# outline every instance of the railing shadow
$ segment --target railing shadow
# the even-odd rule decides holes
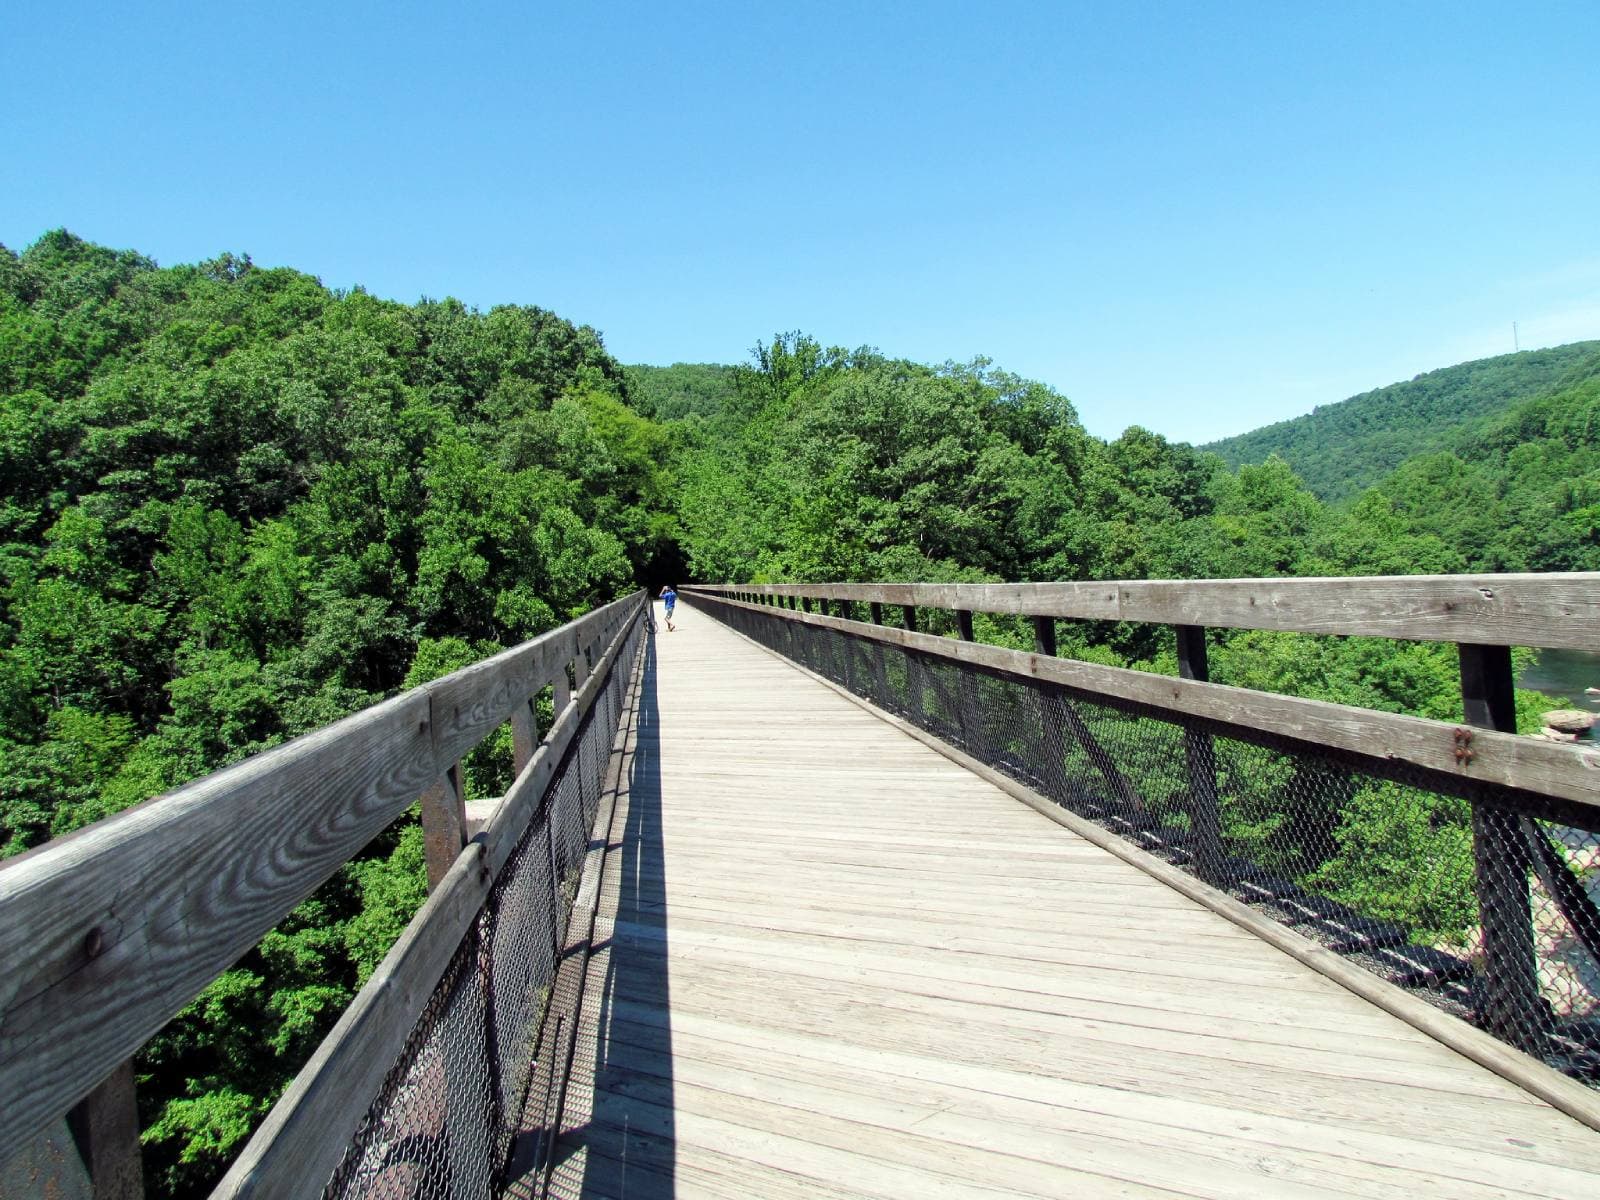
[[[633,1200],[669,1197],[675,1194],[675,1128],[666,923],[667,899],[662,837],[661,718],[657,689],[658,667],[654,634],[647,637],[626,786],[626,820],[607,854],[618,856],[620,877],[615,894],[610,936],[594,944],[590,986],[598,988],[595,1028],[582,1030],[582,1038],[593,1038],[592,1080],[572,1080],[568,1092],[588,1091],[591,1102],[588,1113],[568,1110],[572,1121],[559,1145],[550,1194],[560,1196],[626,1196]]]

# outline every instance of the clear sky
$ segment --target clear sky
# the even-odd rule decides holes
[[[679,3],[83,4],[12,0],[0,16],[0,241],[19,250],[54,226],[174,265],[231,251],[401,300],[452,295],[476,306],[532,302],[597,328],[623,362],[735,361],[782,329],[927,362],[986,357],[1069,395],[1092,432],[1111,437],[1134,422],[1183,441],[1223,437],[1443,365],[1512,350],[1515,321],[1523,349],[1600,336],[1600,4],[1350,3]]]

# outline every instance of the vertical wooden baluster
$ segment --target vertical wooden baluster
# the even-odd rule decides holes
[[[1184,736],[1189,783],[1191,827],[1195,870],[1202,879],[1220,885],[1224,883],[1224,861],[1219,802],[1217,792],[1215,750],[1212,736],[1203,730],[1185,727]],[[1179,678],[1204,682],[1210,680],[1204,627],[1180,625],[1176,626]]]
[[[847,689],[855,691],[855,674],[856,640],[851,634],[841,634],[841,645],[843,656],[844,683]],[[851,600],[842,598],[837,601],[837,614],[843,620],[850,621],[854,619],[853,604]]]
[[[874,702],[886,708],[890,707],[890,693],[887,679],[885,650],[882,642],[874,640],[872,644],[872,672],[875,690]],[[883,604],[873,600],[869,605],[871,623],[881,627],[884,623]]]
[[[981,711],[975,699],[981,686],[982,676],[970,670],[963,670],[958,686],[961,690],[960,718],[963,745],[967,752],[982,758],[987,756],[982,736]],[[971,610],[956,609],[955,614],[960,640],[971,643],[975,641],[973,614]]]
[[[1062,722],[1058,717],[1065,700],[1058,688],[1045,684],[1039,687],[1040,711],[1040,777],[1044,783],[1044,790],[1060,799],[1065,797],[1064,786],[1065,772],[1065,746]],[[1057,653],[1057,631],[1054,616],[1036,616],[1031,619],[1034,627],[1036,655],[1055,657]]]
[[[1506,809],[1475,802],[1472,817],[1475,870],[1485,964],[1482,1021],[1490,1031],[1533,1056],[1540,1057],[1545,1049],[1544,1006],[1539,994],[1529,886],[1530,856],[1517,816]],[[1514,677],[1509,646],[1463,644],[1458,645],[1464,715],[1468,725],[1515,733]],[[1458,751],[1470,754],[1470,741]]]
[[[134,1064],[131,1058],[116,1069],[68,1113],[67,1125],[90,1181],[94,1200],[140,1200],[144,1196]],[[41,1194],[50,1195],[48,1187]]]
[[[915,656],[915,651],[906,649],[907,712],[913,721],[921,723],[924,707],[924,681],[920,662]],[[915,633],[919,631],[915,605],[907,604],[902,606],[903,616],[903,627],[909,632]]]
[[[513,710],[510,720],[513,738],[514,773],[519,777],[532,759],[539,741],[531,698],[518,704]]]
[[[441,882],[467,842],[465,803],[460,762],[457,762],[421,796],[421,818],[424,832],[425,862],[430,893]]]

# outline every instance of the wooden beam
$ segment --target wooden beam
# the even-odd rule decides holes
[[[539,740],[533,709],[530,701],[524,700],[513,709],[510,719],[513,739],[513,770],[518,774],[525,770],[535,751]]]
[[[461,763],[454,764],[425,791],[420,799],[420,814],[424,835],[425,865],[430,891],[438,886],[467,842],[467,821]]]
[[[142,1200],[144,1193],[139,1121],[134,1066],[131,1059],[123,1062],[68,1113],[68,1126],[92,1184],[94,1200]]]
[[[1461,642],[1591,650],[1600,643],[1600,572],[1531,574],[1070,582],[1026,584],[814,584],[744,585],[751,592],[867,601],[1036,616],[1390,637],[1411,640]],[[728,586],[698,585],[692,590],[706,594],[729,593]]]
[[[816,614],[797,614],[783,619],[836,628],[1017,677],[1051,681],[1081,692],[1145,705],[1174,714],[1204,717],[1238,729],[1239,736],[1266,733],[1367,758],[1377,770],[1399,761],[1436,774],[1441,780],[1466,779],[1527,791],[1600,813],[1600,748],[1558,744],[1487,730],[1475,734],[1471,759],[1456,758],[1458,726],[1451,723],[1051,657],[863,623],[847,623]]]
[[[541,673],[557,640],[613,625],[640,601],[636,594],[561,629],[0,864],[0,1096],[0,1158],[47,1128],[421,795],[452,764],[544,683]]]
[[[620,661],[639,607],[614,629],[607,650],[571,706],[567,707],[494,813],[487,827],[466,847],[366,985],[252,1137],[212,1196],[217,1197],[295,1197],[318,1194],[342,1155],[355,1128],[404,1045],[463,935],[475,920],[494,881],[539,810],[549,784],[587,712],[596,701]]]
[[[1537,1058],[1542,1055],[1548,1022],[1539,990],[1530,891],[1531,856],[1518,815],[1504,807],[1474,803],[1472,815],[1475,880],[1484,953],[1483,1022],[1491,1032]],[[1513,671],[1509,647],[1462,644],[1459,656],[1464,715],[1470,725],[1515,734],[1516,726]],[[1475,755],[1475,733],[1462,737],[1457,751],[1469,762]]]
[[[1217,785],[1217,769],[1213,739],[1209,733],[1191,726],[1184,726],[1185,752],[1189,783],[1189,804],[1196,872],[1209,883],[1219,884],[1223,881],[1224,853]],[[1175,628],[1180,678],[1203,682],[1210,680],[1204,627],[1180,625]]]

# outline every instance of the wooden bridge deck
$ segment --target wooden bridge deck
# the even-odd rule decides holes
[[[556,1195],[797,1197],[1092,1196],[1589,1196],[1600,1194],[1600,1136],[1039,815],[704,615],[681,608],[678,632],[660,631],[647,667],[627,793],[618,808],[555,1184]]]

